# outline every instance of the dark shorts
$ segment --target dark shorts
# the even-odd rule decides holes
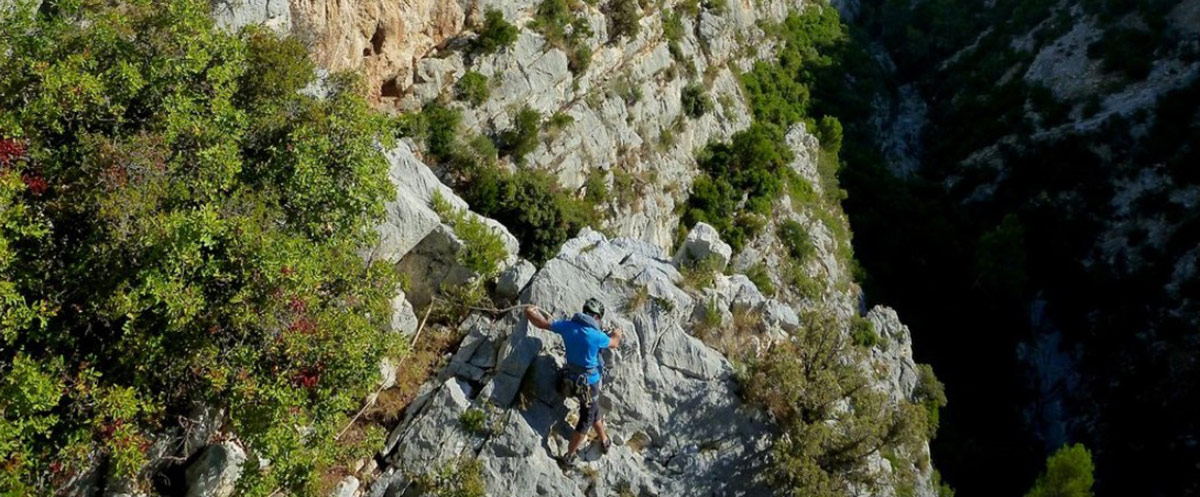
[[[576,431],[585,433],[590,429],[591,425],[600,420],[600,414],[599,399],[602,382],[598,382],[589,387],[587,392],[582,392],[577,398],[579,402],[579,412],[578,421],[575,427]]]

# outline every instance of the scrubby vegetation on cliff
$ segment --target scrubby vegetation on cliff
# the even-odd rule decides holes
[[[108,489],[151,490],[143,468],[157,433],[178,427],[197,401],[225,408],[229,425],[247,449],[253,468],[240,481],[245,495],[267,495],[277,488],[296,495],[316,492],[318,472],[339,458],[360,457],[372,450],[333,441],[371,384],[380,356],[397,350],[384,322],[395,281],[388,266],[366,263],[358,254],[370,241],[391,187],[375,140],[388,141],[385,122],[370,112],[353,78],[333,76],[326,83],[328,95],[320,100],[297,91],[315,79],[303,45],[257,29],[232,35],[214,28],[208,1],[177,0],[169,2],[124,2],[120,7],[84,2],[61,2],[34,15],[28,7],[0,11],[0,264],[0,461],[0,494],[42,495],[84,472],[100,470]]]

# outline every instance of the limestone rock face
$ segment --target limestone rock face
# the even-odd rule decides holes
[[[226,441],[211,445],[204,449],[199,458],[189,466],[186,472],[187,482],[187,497],[229,497],[235,489],[235,485],[242,472],[242,466],[246,460],[246,455],[242,448],[232,441]]]
[[[370,84],[372,98],[395,98],[413,84],[417,64],[429,51],[462,32],[465,14],[460,2],[432,0],[290,0],[295,32],[312,42],[313,55],[320,65],[331,70],[361,70]]]
[[[695,261],[699,261],[711,258],[716,259],[717,270],[724,270],[732,255],[732,248],[728,244],[721,240],[718,231],[710,225],[701,222],[696,224],[688,234],[685,240],[676,253],[674,261],[678,267]]]
[[[740,402],[727,359],[690,334],[693,299],[678,286],[679,276],[669,259],[653,256],[659,248],[629,239],[611,240],[599,233],[585,230],[539,270],[520,296],[520,301],[536,304],[560,319],[571,316],[590,297],[600,298],[609,310],[603,326],[623,328],[625,334],[619,347],[602,353],[608,367],[601,403],[609,432],[617,445],[603,457],[596,446],[581,449],[582,465],[597,470],[593,478],[580,471],[562,471],[554,459],[564,453],[577,407],[575,399],[563,399],[555,385],[564,350],[560,336],[529,326],[518,310],[494,319],[476,314],[462,325],[470,331],[448,367],[411,406],[405,418],[392,434],[385,452],[393,467],[372,485],[368,495],[400,495],[408,475],[423,473],[463,453],[479,458],[489,495],[613,495],[625,489],[636,495],[765,495],[768,491],[758,477],[770,431],[762,413]],[[484,432],[469,432],[457,421],[469,408],[483,411],[488,419]],[[651,298],[637,299],[642,291]]]

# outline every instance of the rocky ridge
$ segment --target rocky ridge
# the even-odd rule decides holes
[[[420,327],[415,309],[426,307],[441,290],[485,278],[456,259],[466,241],[430,206],[435,196],[487,225],[506,247],[498,278],[488,284],[496,302],[535,303],[563,318],[590,296],[600,296],[611,311],[611,323],[625,328],[629,341],[607,358],[613,373],[602,402],[617,448],[602,458],[589,448],[581,472],[564,473],[552,459],[564,451],[574,400],[561,398],[552,386],[563,344],[553,335],[530,327],[517,314],[472,313],[457,326],[464,337],[441,371],[426,383],[380,451],[381,469],[367,462],[333,489],[337,497],[414,495],[419,477],[468,457],[479,462],[489,495],[691,495],[759,495],[769,492],[759,473],[769,450],[773,424],[765,413],[742,402],[732,362],[714,347],[731,345],[704,335],[702,321],[716,310],[719,330],[739,330],[737,345],[763,350],[803,325],[800,316],[805,310],[827,309],[845,321],[866,311],[844,261],[837,255],[841,241],[815,214],[781,199],[765,233],[735,255],[708,225],[696,225],[674,257],[669,257],[679,223],[678,211],[697,171],[694,150],[749,126],[750,118],[736,74],[773,52],[758,22],[782,19],[795,5],[780,1],[730,2],[722,10],[704,9],[694,18],[684,17],[676,55],[662,28],[667,6],[644,6],[637,36],[613,39],[603,8],[584,4],[578,14],[592,29],[585,43],[594,50],[586,70],[572,73],[567,54],[529,27],[537,2],[418,2],[257,0],[215,3],[214,14],[228,28],[260,23],[305,39],[323,70],[356,69],[365,74],[373,98],[382,108],[410,112],[431,99],[444,98],[468,70],[487,76],[490,97],[478,105],[449,101],[463,112],[463,132],[493,135],[511,126],[513,107],[525,104],[544,115],[569,114],[572,123],[542,140],[523,166],[551,170],[565,188],[578,189],[594,168],[607,172],[609,187],[616,187],[616,171],[633,179],[632,202],[607,204],[605,233],[585,229],[540,269],[519,257],[517,241],[499,222],[476,215],[439,177],[438,165],[426,163],[421,144],[406,139],[386,153],[398,197],[388,205],[377,248],[364,256],[394,262],[409,278],[406,291],[395,294],[392,328],[410,334]],[[893,403],[913,398],[917,377],[908,331],[889,308],[875,308],[865,315],[883,338],[859,366]],[[789,286],[783,244],[772,232],[784,220],[798,221],[808,232],[816,253],[800,270],[823,283],[819,295],[802,295]],[[464,51],[486,10],[495,8],[521,29],[513,47],[475,58]],[[819,191],[817,138],[798,124],[785,137],[796,156],[791,167]],[[689,288],[681,271],[688,257],[715,255],[726,269],[705,288]],[[684,86],[699,81],[713,107],[701,116],[688,116],[680,101]],[[744,274],[759,265],[778,292],[769,298]],[[933,495],[930,468],[918,468],[917,495]],[[897,471],[881,454],[872,454],[868,466],[878,475]],[[896,488],[860,489],[860,495],[895,495]],[[482,427],[461,421],[477,412],[486,416]],[[195,473],[224,476],[226,466]]]

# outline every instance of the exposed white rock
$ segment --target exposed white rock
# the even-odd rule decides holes
[[[389,458],[398,470],[383,475],[372,487],[370,495],[389,495],[404,486],[404,474],[423,473],[460,454],[474,455],[483,463],[485,484],[490,495],[610,495],[622,488],[657,495],[760,495],[767,491],[757,476],[769,434],[760,412],[740,404],[728,360],[686,332],[694,299],[676,285],[680,278],[669,260],[656,256],[662,249],[628,239],[611,240],[597,232],[587,231],[564,245],[558,256],[546,263],[522,293],[521,301],[536,304],[559,318],[577,312],[588,297],[600,298],[609,310],[604,324],[626,330],[621,348],[603,354],[610,371],[601,401],[610,433],[619,444],[603,458],[594,446],[582,452],[585,465],[598,470],[594,481],[576,472],[562,472],[554,459],[564,451],[575,400],[561,398],[554,384],[563,353],[562,340],[550,332],[530,327],[516,311],[495,321],[476,315],[463,324],[470,329],[446,373],[410,408],[410,413],[393,434]],[[498,429],[488,434],[468,434],[456,423],[459,416],[469,408],[483,409]],[[638,287],[645,287],[654,298],[630,308]]]
[[[333,490],[330,495],[330,497],[354,497],[357,493],[360,486],[360,481],[355,477],[351,475],[343,479]]]
[[[226,441],[206,447],[198,459],[191,464],[186,471],[187,487],[187,497],[228,497],[234,492],[236,483],[242,472],[242,467],[246,459],[245,453],[239,445],[231,441]]]
[[[235,31],[250,25],[262,25],[270,29],[283,33],[289,31],[292,27],[291,8],[288,0],[215,0],[213,4],[213,14],[217,24],[223,28]]]
[[[419,325],[418,319],[411,304],[403,291],[398,289],[397,294],[393,297],[392,302],[391,330],[405,335],[414,333]]]
[[[675,255],[674,262],[678,268],[694,262],[713,258],[716,262],[717,271],[723,271],[732,256],[732,248],[720,238],[719,233],[710,225],[701,222],[696,224],[689,233]]]
[[[496,291],[497,296],[502,299],[515,299],[525,287],[532,278],[537,269],[531,262],[521,259],[503,272],[497,280]]]

